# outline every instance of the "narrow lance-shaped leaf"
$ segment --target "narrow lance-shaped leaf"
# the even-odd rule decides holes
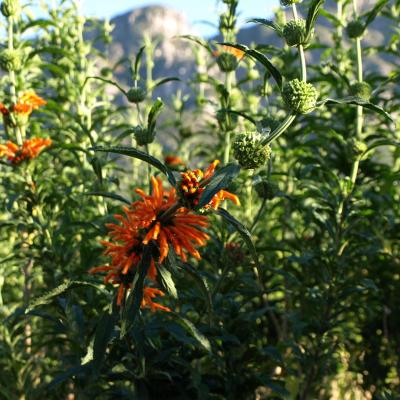
[[[103,82],[107,83],[115,87],[122,93],[125,95],[127,95],[127,93],[117,82],[107,79],[100,77],[94,76],[90,76],[85,79],[83,86],[85,86],[87,82],[91,79],[99,80]]]
[[[280,72],[264,54],[257,50],[248,48],[247,46],[241,44],[229,43],[221,43],[219,44],[224,45],[239,49],[246,53],[250,57],[260,62],[268,71],[274,79],[281,90],[282,84],[283,80],[282,76]]]
[[[240,172],[240,168],[238,164],[231,163],[217,171],[211,180],[207,185],[201,196],[198,204],[195,208],[200,209],[207,205],[219,191],[227,188],[233,180]]]
[[[247,21],[249,23],[255,23],[260,24],[264,26],[268,27],[274,30],[281,36],[282,34],[282,28],[279,24],[274,21],[260,18],[255,18]]]
[[[328,98],[321,101],[317,103],[318,108],[325,105],[338,104],[351,104],[361,106],[365,108],[375,112],[383,116],[390,121],[393,122],[393,120],[389,114],[384,110],[380,107],[360,98],[356,97],[348,97],[341,99],[334,99]]]
[[[174,186],[176,185],[176,181],[174,176],[170,169],[157,159],[151,156],[147,153],[132,147],[119,146],[117,147],[110,147],[96,146],[90,149],[94,151],[106,152],[124,155],[142,160],[155,167],[159,170],[166,175],[170,183]]]
[[[257,252],[252,240],[251,235],[249,231],[242,223],[237,220],[227,211],[224,209],[220,208],[215,212],[219,215],[232,226],[236,229],[243,239],[248,247],[251,253],[253,259],[256,265],[259,266],[259,264]]]
[[[207,351],[211,352],[211,345],[208,339],[196,328],[192,322],[178,314],[174,312],[170,313],[175,316],[177,319],[178,323],[186,329]]]
[[[131,328],[139,312],[143,299],[144,283],[148,270],[149,270],[152,257],[153,249],[153,245],[149,244],[151,245],[145,246],[141,260],[137,267],[135,281],[131,290],[129,294],[125,305],[123,310],[122,317],[121,332],[120,337],[123,338]]]
[[[306,21],[306,33],[308,40],[310,37],[315,24],[316,19],[318,15],[320,9],[325,0],[314,0],[311,5],[309,9]]]
[[[364,28],[365,29],[373,22],[383,8],[388,2],[388,0],[379,0],[373,8],[362,16],[365,17]]]
[[[199,37],[192,35],[181,35],[183,36],[178,36],[179,38],[186,39],[198,44],[204,48],[211,54],[213,53],[213,51],[209,43],[203,39]]]
[[[159,265],[157,268],[161,282],[162,285],[172,297],[177,298],[178,298],[178,296],[174,281],[172,277],[172,276],[171,272],[162,265]]]
[[[32,301],[29,305],[25,311],[26,314],[33,310],[37,307],[43,305],[49,304],[52,300],[64,293],[68,290],[74,287],[85,286],[91,286],[97,288],[97,287],[94,283],[81,281],[66,280],[65,282],[55,288],[44,295],[37,298]]]
[[[107,198],[119,201],[124,203],[130,205],[132,202],[126,199],[122,196],[114,193],[106,192],[102,192],[95,191],[91,192],[85,193],[85,195],[96,196]]]
[[[169,82],[176,81],[180,81],[180,79],[176,77],[169,77],[165,78],[162,79],[158,80],[157,80],[151,88],[152,89],[156,88],[157,87],[161,86]]]
[[[164,105],[163,101],[159,98],[157,98],[152,107],[149,113],[148,118],[148,129],[150,133],[154,132],[156,126],[157,120],[157,119]]]
[[[134,82],[135,81],[139,79],[140,67],[141,63],[141,59],[146,46],[142,46],[139,50],[136,56],[134,66],[132,73],[133,77]]]

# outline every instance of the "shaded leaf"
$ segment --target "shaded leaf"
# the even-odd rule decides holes
[[[219,215],[238,231],[248,247],[251,253],[253,259],[256,265],[259,266],[259,264],[257,252],[252,240],[251,235],[249,231],[242,223],[237,220],[227,211],[224,209],[220,208],[215,212]]]
[[[131,201],[128,200],[124,198],[124,197],[114,193],[106,192],[100,192],[95,191],[91,192],[85,193],[85,195],[98,196],[108,198],[122,202],[129,205],[131,204]]]
[[[207,205],[219,191],[227,188],[233,180],[240,172],[240,168],[238,164],[231,163],[217,171],[205,188],[199,200],[199,203],[196,207],[196,209],[200,209]]]
[[[175,186],[176,182],[175,178],[171,170],[160,161],[147,153],[132,147],[128,147],[122,146],[114,147],[96,146],[90,149],[90,150],[124,155],[142,160],[155,167],[159,170],[166,175],[171,185]]]

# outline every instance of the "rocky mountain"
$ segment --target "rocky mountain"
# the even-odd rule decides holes
[[[130,12],[117,16],[110,21],[115,26],[112,34],[113,40],[110,49],[110,60],[115,63],[122,58],[132,58],[142,45],[144,38],[149,38],[157,44],[155,51],[154,77],[177,76],[184,82],[195,73],[194,64],[195,55],[190,42],[177,38],[180,35],[196,35],[196,31],[187,20],[185,16],[173,9],[160,6],[151,6],[135,9]],[[238,35],[238,42],[249,45],[253,42],[272,45],[279,45],[281,40],[273,30],[260,26],[251,24],[243,26]],[[368,33],[363,40],[363,44],[366,48],[371,45],[381,45],[389,40],[394,29],[385,17],[378,17],[370,27]],[[367,58],[365,66],[368,71],[379,70],[386,73],[394,68],[390,59],[383,59],[371,53]],[[321,15],[318,20],[316,35],[321,42],[329,45],[330,35],[332,28],[331,22]],[[115,71],[118,79],[125,81],[129,79],[126,68],[121,67]],[[373,7],[375,0],[362,0],[360,4],[360,11]],[[319,62],[320,50],[307,52],[311,62]],[[165,96],[171,92],[172,85],[178,85],[173,82],[165,86],[158,94]],[[327,0],[325,7],[333,11],[336,6],[335,0]],[[256,17],[266,17],[260,15]]]

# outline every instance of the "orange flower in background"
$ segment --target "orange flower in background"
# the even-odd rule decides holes
[[[153,301],[154,298],[159,296],[162,297],[166,294],[160,290],[155,288],[145,287],[144,286],[143,293],[143,299],[141,305],[142,308],[150,308],[153,312],[157,310],[158,309],[163,311],[170,312],[171,310],[170,308],[166,307],[154,302]]]
[[[42,106],[48,103],[45,100],[40,97],[36,95],[34,91],[29,91],[27,92],[21,96],[17,103],[12,107],[12,112],[30,115],[32,111],[37,109],[41,106]]]
[[[5,116],[9,115],[9,111],[6,106],[2,103],[0,103],[0,109],[1,115],[2,113],[4,117]]]
[[[228,53],[234,55],[238,61],[242,60],[244,57],[246,53],[243,51],[234,47],[232,47],[227,45],[223,45],[219,47],[222,49],[220,50],[215,50],[213,53],[214,56],[217,57],[221,55],[221,53]]]
[[[169,155],[170,156],[166,156],[164,160],[166,165],[174,167],[180,166],[184,166],[186,165],[182,160],[180,157]]]
[[[35,94],[35,92],[31,90],[22,95],[17,102],[17,103],[11,106],[11,112],[19,114],[24,114],[28,116],[32,113],[32,111],[37,109],[41,106],[48,104],[44,99]],[[5,116],[10,115],[10,110],[2,103],[0,103],[0,112]]]
[[[9,162],[15,165],[19,164],[25,160],[30,160],[37,157],[41,151],[52,144],[52,140],[48,138],[30,138],[32,139],[25,140],[21,147],[17,145],[10,141],[4,145],[0,145],[0,157],[7,157]]]
[[[215,160],[204,172],[200,169],[190,170],[184,173],[181,173],[181,179],[180,186],[182,195],[188,204],[192,207],[197,206],[199,202],[202,193],[213,176],[216,168],[220,162],[219,160]],[[240,205],[239,199],[236,195],[224,190],[217,192],[208,205],[204,208],[210,208],[217,209],[222,201],[227,199],[232,201],[236,205]]]

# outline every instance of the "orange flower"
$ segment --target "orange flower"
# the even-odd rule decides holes
[[[177,166],[181,166],[179,165],[185,166],[185,163],[183,162],[181,158],[171,155],[167,155],[164,160],[167,165],[170,166],[176,167]]]
[[[186,203],[188,203],[190,207],[196,206],[199,202],[202,193],[214,174],[216,168],[220,162],[219,160],[215,160],[204,172],[201,169],[191,170],[181,174],[182,179],[180,185],[181,191]],[[225,190],[221,190],[215,194],[213,198],[205,208],[210,208],[217,209],[222,201],[229,199],[236,205],[240,205],[239,197]]]
[[[187,253],[200,260],[200,255],[196,248],[198,246],[204,246],[210,237],[200,229],[208,226],[207,217],[193,214],[187,209],[180,206],[177,200],[175,189],[164,192],[163,186],[160,179],[152,177],[152,195],[146,195],[142,190],[138,189],[136,191],[143,199],[132,204],[132,211],[130,214],[131,221],[135,221],[137,227],[146,230],[146,234],[143,240],[143,244],[147,244],[152,240],[156,241],[159,246],[160,252],[160,263],[167,257],[170,243],[176,253],[183,261],[187,261]]]
[[[235,56],[238,61],[241,61],[244,57],[246,53],[243,51],[234,47],[232,47],[227,45],[223,45],[219,47],[223,50],[222,51],[218,50],[215,50],[213,53],[214,57],[217,57],[221,55],[221,53],[229,53]]]
[[[9,141],[4,145],[0,145],[0,157],[7,157],[9,162],[15,165],[19,164],[23,161],[32,159],[37,157],[44,148],[49,147],[52,143],[51,139],[47,138],[33,138],[31,139],[25,140],[21,147]]]
[[[18,113],[22,113],[31,114],[33,110],[35,110],[44,105],[48,103],[45,100],[40,97],[36,95],[34,91],[28,91],[20,97],[19,101],[13,106],[13,111]]]
[[[158,296],[164,297],[162,296],[166,295],[160,290],[155,288],[145,287],[144,286],[143,293],[143,299],[141,305],[142,308],[146,308],[144,307],[150,308],[153,312],[157,310],[157,309],[162,310],[168,312],[172,311],[171,310],[170,308],[163,306],[157,303],[153,302],[153,299]]]
[[[1,115],[2,113],[4,117],[5,116],[9,115],[9,111],[6,106],[2,103],[0,103],[0,109]]]
[[[175,190],[164,191],[162,183],[159,178],[152,177],[151,181],[153,190],[151,195],[147,195],[140,189],[135,190],[142,199],[135,202],[128,207],[123,208],[125,215],[113,215],[119,223],[106,224],[109,231],[110,241],[101,241],[106,248],[104,255],[111,256],[111,261],[108,265],[92,268],[88,273],[108,272],[103,281],[119,285],[117,300],[117,304],[121,305],[128,289],[132,287],[135,271],[143,255],[144,247],[152,241],[157,242],[159,249],[159,256],[157,260],[151,259],[150,265],[147,277],[154,281],[157,275],[156,262],[163,263],[169,252],[170,244],[175,252],[184,261],[188,260],[186,255],[190,254],[200,260],[200,255],[196,247],[205,245],[209,236],[200,229],[207,226],[207,217],[196,215],[178,203]],[[152,309],[164,307],[152,304],[151,299],[162,292],[157,289],[149,289],[145,294],[143,305],[149,305]]]

